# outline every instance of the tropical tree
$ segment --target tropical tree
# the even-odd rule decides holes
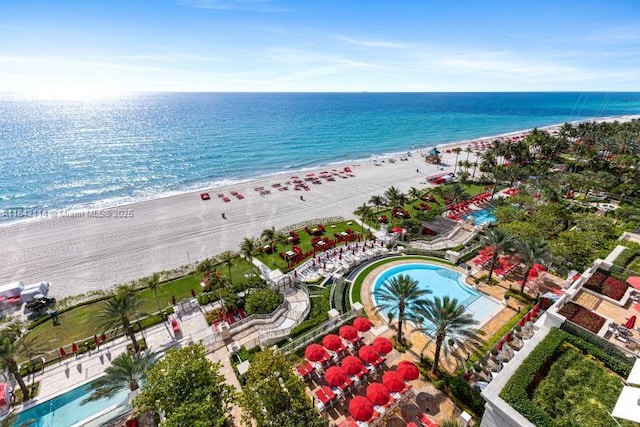
[[[542,239],[536,238],[532,238],[523,241],[519,241],[516,246],[516,250],[520,254],[522,263],[525,265],[524,274],[521,286],[520,292],[523,293],[528,279],[529,274],[534,265],[543,263],[550,255],[547,242]]]
[[[267,245],[271,248],[272,256],[272,263],[274,263],[276,249],[275,246],[275,238],[277,233],[274,226],[266,229],[262,231],[261,236],[261,240]]]
[[[390,278],[384,282],[382,286],[375,291],[376,299],[378,302],[377,311],[384,310],[392,312],[397,311],[398,326],[397,341],[400,343],[404,341],[402,334],[403,324],[406,316],[410,320],[414,320],[413,312],[416,307],[427,302],[426,296],[432,293],[429,289],[424,289],[419,287],[419,282],[408,275],[399,275]]]
[[[441,351],[446,339],[454,342],[446,347],[450,348],[456,347],[470,354],[472,349],[478,347],[481,343],[480,335],[484,335],[484,332],[474,328],[479,322],[473,318],[471,313],[467,312],[465,306],[459,303],[457,299],[452,299],[446,295],[441,298],[436,296],[425,304],[418,306],[416,310],[416,316],[428,321],[428,326],[420,326],[421,331],[429,331],[430,335],[435,338],[435,346],[434,361],[431,372],[435,374],[439,365]]]
[[[443,187],[442,194],[445,199],[450,199],[454,204],[469,199],[470,195],[467,193],[462,185],[458,183],[453,184],[445,187]]]
[[[218,255],[218,259],[222,265],[227,267],[228,273],[229,284],[233,286],[232,278],[231,269],[238,259],[238,253],[231,251],[224,251]]]
[[[326,427],[329,423],[316,412],[305,392],[305,384],[294,373],[294,361],[284,353],[272,348],[268,348],[256,354],[245,377],[246,382],[241,395],[241,404],[245,411],[245,424],[260,427],[283,427],[287,426]]]
[[[121,354],[114,359],[109,367],[105,370],[105,374],[89,384],[90,395],[82,401],[82,404],[104,398],[111,398],[121,391],[127,389],[134,391],[140,389],[140,382],[146,380],[147,374],[149,370],[156,360],[156,355],[147,351],[146,352],[134,353],[126,352]]]
[[[385,200],[383,196],[378,195],[374,195],[369,199],[369,203],[375,208],[376,212],[379,211],[380,208],[385,205]]]
[[[241,253],[242,253],[247,260],[248,262],[252,264],[253,254],[256,248],[256,243],[255,239],[247,237],[248,238],[244,238],[240,246]]]
[[[172,349],[168,351],[163,359],[157,362],[149,369],[144,386],[140,394],[134,401],[134,405],[139,413],[150,411],[156,414],[165,413],[164,426],[222,427],[226,424],[234,399],[234,388],[225,382],[225,378],[220,372],[220,364],[207,359],[205,348],[201,343],[177,349]]]
[[[137,293],[129,288],[122,288],[102,304],[102,310],[98,315],[98,319],[101,325],[107,330],[117,331],[121,328],[130,338],[135,352],[138,352],[140,348],[131,321],[142,305],[142,301]]]
[[[422,195],[422,191],[419,189],[415,187],[411,187],[408,192],[408,196],[416,201],[419,200]]]
[[[391,207],[398,207],[403,206],[406,200],[406,196],[397,188],[391,185],[385,192],[385,196],[388,202]]]
[[[458,165],[458,157],[461,152],[462,152],[462,149],[458,147],[454,148],[451,151],[456,154],[456,156],[454,164],[454,169],[453,174],[455,175],[456,173],[456,169]]]
[[[163,311],[159,299],[158,294],[158,290],[160,283],[160,277],[159,273],[155,272],[152,276],[147,279],[146,283],[148,288],[152,290],[154,294],[158,310],[161,316],[163,316]]]
[[[21,353],[22,336],[17,336],[12,333],[7,333],[5,330],[0,333],[0,367],[3,369],[8,371],[14,378],[22,392],[25,401],[29,399],[29,391],[20,372],[16,359]]]
[[[505,230],[501,228],[489,228],[481,239],[481,244],[492,247],[492,253],[489,270],[488,281],[490,281],[499,257],[502,254],[510,252],[515,248],[516,240]]]
[[[372,213],[371,207],[369,206],[365,203],[364,203],[354,211],[354,215],[355,214],[360,217],[361,221],[361,226],[363,234],[364,232],[364,226],[366,221],[371,217]]]

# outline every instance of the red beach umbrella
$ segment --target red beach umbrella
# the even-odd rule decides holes
[[[501,351],[503,346],[503,340],[501,340],[497,343],[496,348],[496,350]]]
[[[357,330],[361,332],[365,332],[371,329],[372,325],[371,321],[366,318],[360,317],[355,319],[353,323],[353,327]]]
[[[383,374],[382,378],[382,382],[384,386],[392,392],[399,392],[405,389],[405,382],[402,376],[398,372],[394,371],[388,371]]]
[[[640,276],[630,276],[626,281],[627,283],[636,289],[640,289]]]
[[[366,346],[361,347],[358,352],[359,357],[364,361],[368,363],[372,363],[378,360],[379,359],[379,355],[377,351],[371,346],[366,345]]]
[[[636,315],[632,315],[627,321],[624,326],[629,329],[633,329],[635,327],[636,319],[637,319]]]
[[[76,342],[72,343],[71,351],[74,353],[77,353],[78,349],[78,347],[76,343],[74,343]]]
[[[347,374],[352,375],[356,375],[361,372],[365,368],[362,362],[359,358],[350,355],[344,358],[342,362],[341,367]]]
[[[384,385],[380,383],[372,383],[367,387],[366,394],[368,399],[375,405],[384,405],[388,403],[390,399],[390,393],[388,389]]]
[[[393,347],[391,341],[385,337],[380,336],[380,337],[375,338],[371,346],[375,349],[374,350],[381,354],[385,355],[389,353],[393,350]]]
[[[67,354],[63,347],[60,347],[59,352],[61,358],[63,358],[67,356]]]
[[[524,316],[518,323],[518,324],[520,327],[524,327],[525,323],[526,323],[526,319]]]
[[[316,362],[324,359],[329,356],[326,350],[322,345],[316,344],[311,344],[306,348],[305,352],[305,356],[308,360],[312,362]]]
[[[322,343],[324,347],[330,350],[335,351],[339,351],[343,349],[344,347],[340,338],[340,337],[334,334],[328,334],[323,338]]]
[[[342,368],[336,366],[332,366],[326,370],[325,376],[325,380],[329,386],[338,386],[342,384],[347,381],[347,375]]]
[[[342,326],[339,330],[339,335],[343,338],[347,340],[352,342],[357,340],[359,339],[358,330],[352,326],[348,325],[344,325],[346,326]]]
[[[397,372],[405,379],[410,381],[418,379],[420,374],[419,370],[415,364],[409,361],[403,361],[398,364]]]
[[[100,338],[103,343],[107,341],[107,337],[106,334],[103,333]]]
[[[374,407],[373,409],[373,404],[370,400],[365,397],[361,396],[357,396],[350,400],[349,405],[349,411],[351,415],[355,420],[360,421],[366,421],[370,420],[373,415]]]

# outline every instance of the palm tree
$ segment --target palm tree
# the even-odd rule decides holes
[[[456,346],[460,349],[470,353],[471,348],[479,346],[481,341],[479,335],[484,335],[483,331],[473,328],[479,322],[473,318],[472,313],[466,312],[465,306],[459,303],[457,299],[451,299],[446,295],[441,298],[436,296],[425,304],[417,307],[416,311],[416,315],[428,321],[431,325],[427,327],[420,327],[424,331],[431,331],[435,339],[436,347],[434,357],[434,361],[431,372],[435,375],[439,363],[440,355],[445,339],[453,340],[453,344],[450,347]]]
[[[517,250],[520,255],[525,266],[524,274],[521,286],[520,293],[523,293],[528,279],[529,274],[534,265],[543,263],[550,255],[547,242],[542,239],[536,238],[532,238],[527,240],[518,242],[517,245]]]
[[[276,233],[275,227],[271,227],[262,231],[261,236],[262,241],[270,247],[272,252],[272,263],[274,263],[274,257],[275,253],[274,240]]]
[[[361,219],[361,225],[362,231],[364,234],[364,226],[366,221],[371,217],[372,211],[370,206],[369,206],[365,203],[364,203],[353,212]]]
[[[12,334],[8,334],[4,330],[0,336],[0,367],[7,370],[14,378],[21,390],[25,401],[29,399],[29,391],[19,370],[16,358],[20,353],[22,337],[15,336]]]
[[[388,201],[389,205],[393,208],[394,207],[399,207],[403,205],[407,197],[397,188],[391,185],[385,192],[385,196]]]
[[[419,282],[407,275],[399,275],[386,280],[382,286],[375,291],[376,299],[378,303],[376,310],[380,310],[397,311],[398,325],[398,329],[397,342],[403,342],[402,329],[405,316],[411,320],[415,317],[406,311],[412,312],[414,308],[422,304],[426,304],[425,296],[432,293],[429,289],[423,289],[419,287]]]
[[[488,282],[490,282],[492,277],[493,272],[499,257],[501,254],[510,252],[515,248],[516,240],[506,230],[499,228],[490,228],[481,239],[481,244],[488,246],[492,246],[493,250],[489,269]]]
[[[140,347],[137,341],[133,327],[131,323],[131,319],[137,312],[142,305],[142,301],[137,293],[131,289],[123,288],[104,302],[102,312],[98,315],[98,319],[103,327],[107,330],[112,330],[117,331],[122,327],[123,331],[128,335],[132,342],[135,352],[139,351]]]
[[[467,193],[462,185],[458,183],[455,183],[449,186],[443,187],[442,196],[447,199],[451,199],[454,204],[469,199],[470,195]]]
[[[412,187],[409,189],[408,196],[416,201],[419,200],[422,195],[422,191],[419,189],[415,187]]]
[[[222,265],[226,266],[228,270],[229,284],[233,286],[232,279],[231,269],[233,265],[234,265],[238,258],[238,254],[232,251],[225,251],[219,254],[218,259]]]
[[[245,258],[249,261],[250,265],[251,263],[252,265],[253,253],[256,248],[256,243],[255,239],[247,237],[243,240],[241,244],[240,249]]]
[[[88,386],[92,393],[82,401],[82,404],[104,398],[111,398],[119,392],[128,388],[131,392],[139,389],[141,381],[144,381],[150,368],[156,362],[156,355],[148,351],[134,354],[126,352],[121,354],[114,359],[111,365],[105,370],[105,374],[96,380],[92,381]]]
[[[373,205],[377,212],[380,208],[381,207],[385,205],[385,200],[383,196],[378,195],[374,195],[369,199],[369,203]]]
[[[462,151],[462,149],[458,147],[454,148],[451,151],[456,154],[456,156],[454,164],[454,169],[453,173],[455,176],[457,165],[458,167],[458,157],[459,155]]]
[[[154,293],[155,298],[156,300],[158,311],[159,311],[161,316],[163,315],[158,295],[158,289],[160,282],[160,277],[159,275],[156,271],[147,281],[147,287],[151,289]]]

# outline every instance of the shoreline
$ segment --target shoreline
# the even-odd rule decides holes
[[[531,132],[533,128],[457,141],[416,145],[401,151],[375,153],[366,157],[340,160],[293,169],[284,170],[244,177],[232,178],[226,178],[215,181],[191,184],[182,189],[165,191],[161,190],[148,196],[144,196],[128,201],[109,203],[104,200],[95,201],[82,206],[75,206],[51,208],[14,209],[28,211],[56,211],[61,214],[93,212],[121,208],[128,208],[135,205],[152,201],[230,187],[274,178],[275,179],[282,175],[311,172],[322,169],[339,167],[355,163],[360,163],[403,156],[410,152],[424,155],[420,153],[431,148],[448,149],[459,147],[463,148],[471,144],[525,135]],[[576,124],[595,121],[596,122],[629,121],[635,119],[640,119],[640,114],[626,115],[598,117],[581,120],[570,121],[569,124]],[[49,218],[33,218],[26,214],[25,218],[16,220],[0,218],[0,229],[47,219]],[[564,123],[558,123],[537,128],[541,130],[550,131],[559,129]]]
[[[244,237],[258,237],[264,229],[274,227],[278,229],[306,220],[331,217],[355,218],[352,212],[375,195],[379,195],[392,185],[405,192],[411,187],[428,187],[424,177],[439,172],[454,170],[455,153],[442,153],[443,163],[439,165],[425,163],[421,149],[411,149],[412,157],[401,154],[376,155],[364,160],[353,160],[296,171],[286,171],[259,178],[217,187],[208,187],[183,193],[106,209],[81,211],[58,217],[14,222],[9,226],[0,226],[0,239],[7,244],[0,254],[0,284],[20,280],[27,284],[43,281],[52,282],[51,294],[59,298],[97,290],[107,290],[116,285],[149,276],[154,272],[176,268],[214,256],[226,250],[237,251]],[[345,174],[334,175],[335,182],[323,179],[321,184],[307,183],[309,191],[296,191],[290,183],[295,175],[303,179],[308,174],[318,174],[322,171],[341,171],[350,166],[352,177]],[[448,146],[465,146],[492,136],[467,142],[459,142]],[[210,193],[211,200],[201,200],[200,192]],[[245,197],[240,201],[230,191],[237,191]],[[224,193],[230,200],[225,203],[217,194]],[[289,190],[273,188],[276,182]],[[264,187],[265,195],[254,189]],[[469,160],[474,160],[477,156],[472,152]]]

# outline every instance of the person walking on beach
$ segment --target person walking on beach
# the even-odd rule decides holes
[[[300,198],[301,201],[305,201],[304,197],[301,195]]]
[[[223,212],[221,215],[222,217],[222,219],[227,219],[226,216],[227,215]]]

